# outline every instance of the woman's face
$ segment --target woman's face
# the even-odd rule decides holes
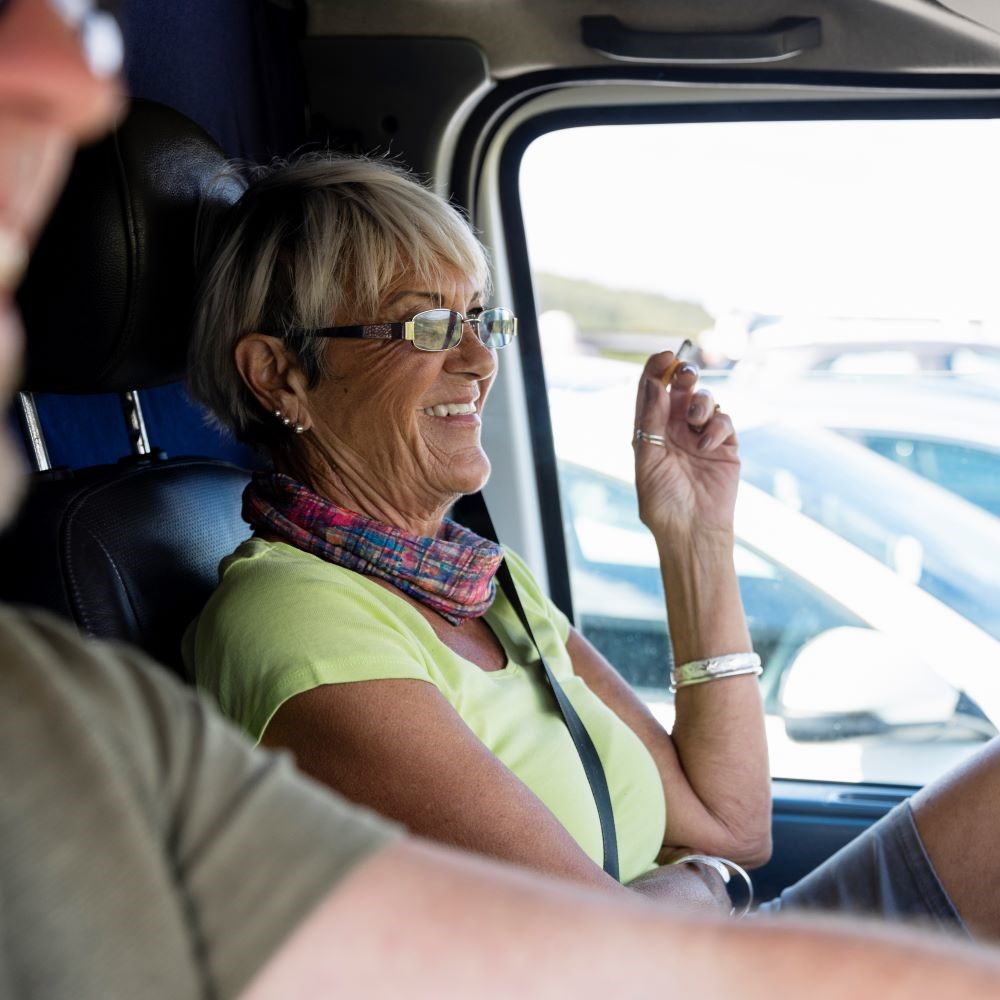
[[[326,356],[327,374],[309,395],[310,428],[303,442],[310,450],[320,449],[322,462],[335,468],[337,477],[354,497],[378,509],[379,502],[404,518],[432,516],[460,495],[478,490],[489,476],[490,464],[480,442],[481,414],[497,369],[496,352],[485,347],[471,328],[466,325],[460,344],[444,352],[424,352],[403,341],[330,340]],[[342,316],[336,323],[402,322],[427,309],[448,308],[470,317],[484,307],[473,281],[455,272],[438,286],[429,288],[407,272],[385,293],[377,316]]]

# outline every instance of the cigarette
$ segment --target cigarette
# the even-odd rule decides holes
[[[690,339],[685,339],[676,351],[674,359],[668,366],[662,377],[662,383],[665,387],[669,386],[673,377],[677,371],[686,361],[686,353],[691,350],[693,346]]]

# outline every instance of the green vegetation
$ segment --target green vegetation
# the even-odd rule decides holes
[[[610,288],[589,282],[545,273],[535,273],[534,278],[538,311],[561,310],[571,315],[580,333],[646,333],[695,339],[698,333],[713,325],[713,318],[698,304],[676,300],[648,292]]]

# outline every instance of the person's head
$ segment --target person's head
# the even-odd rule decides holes
[[[63,4],[49,0],[0,0],[0,406],[6,413],[20,373],[21,331],[12,300],[27,262],[28,252],[59,192],[77,144],[109,128],[122,102],[122,93],[114,75],[121,39],[114,25],[86,4]],[[18,455],[4,431],[0,428],[0,525],[10,517],[22,477]]]
[[[458,494],[479,488],[490,469],[479,443],[479,414],[496,370],[495,352],[485,346],[468,323],[460,342],[449,350],[423,351],[406,341],[322,337],[314,332],[351,325],[404,323],[420,313],[440,307],[471,317],[490,304],[487,256],[462,215],[396,165],[364,158],[316,154],[252,171],[240,202],[225,214],[210,237],[189,363],[191,393],[241,439],[265,449],[282,471],[291,471],[317,489],[342,496],[371,490],[389,511],[414,513],[444,507]]]

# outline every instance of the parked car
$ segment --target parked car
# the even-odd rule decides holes
[[[997,380],[1000,375],[1000,324],[993,322],[963,322],[909,318],[905,319],[791,318],[758,323],[748,335],[746,351],[733,370],[734,379],[756,382],[793,379],[808,373],[822,373],[848,375],[907,376],[946,373]]]
[[[1000,521],[943,489],[918,478],[856,444],[807,423],[798,428],[772,423],[740,429],[743,475],[738,502],[736,564],[752,638],[764,664],[763,691],[771,722],[772,754],[785,777],[822,778],[845,766],[861,780],[884,781],[893,773],[918,783],[976,747],[1000,719],[1000,620],[995,567],[1000,559]],[[664,664],[670,661],[659,560],[651,537],[638,519],[628,434],[639,368],[624,362],[586,358],[569,360],[550,377],[549,396],[558,460],[575,611],[583,630],[662,713],[667,711]],[[878,637],[854,642],[855,659],[867,648],[866,668],[873,677],[903,656],[911,673],[933,676],[951,693],[920,724],[888,725],[879,712],[856,711],[852,721],[815,704],[812,722],[788,715],[783,699],[789,669],[806,653],[818,691],[842,670],[839,648],[816,639],[845,630],[872,630]],[[912,754],[913,733],[934,741],[934,751]],[[811,746],[807,752],[787,753],[790,733]],[[842,741],[840,754],[811,745],[822,741]],[[914,688],[900,685],[896,692],[901,705]],[[978,676],[959,675],[974,659]],[[950,526],[961,522],[966,529],[957,540]]]
[[[776,775],[822,780],[832,773],[851,773],[855,780],[925,782],[944,765],[954,764],[995,733],[1000,704],[996,697],[996,672],[1000,670],[1000,643],[844,540],[748,484],[741,485],[735,561],[752,640],[764,666],[762,684]],[[668,722],[671,712],[665,677],[671,658],[658,556],[650,534],[638,520],[632,482],[562,459],[560,475],[576,615],[581,629]],[[851,659],[870,675],[866,684],[856,685],[852,710],[838,710],[824,698],[831,689],[848,688],[841,648],[817,642],[818,638],[862,629],[872,638],[855,640]],[[872,678],[899,660],[911,679],[921,673],[938,695],[923,715],[907,715],[914,689],[912,684],[873,693]],[[791,677],[803,674],[804,655],[808,657],[812,701],[797,693],[798,704],[790,714],[786,690]],[[933,750],[913,753],[913,738],[934,743]],[[978,664],[974,677],[962,669],[967,656]],[[970,688],[991,707],[983,712]],[[839,751],[812,744],[840,742]],[[789,740],[811,744],[796,751]]]
[[[728,406],[749,422],[772,422],[794,412],[796,425],[830,429],[866,447],[894,463],[945,488],[995,516],[1000,516],[1000,395],[980,377],[948,371],[925,371],[917,375],[839,374],[826,370],[784,375],[767,364],[751,367],[740,365],[718,383]],[[969,345],[953,344],[955,353],[970,349]]]
[[[1000,519],[971,505],[954,492],[928,481],[823,427],[832,412],[830,400],[839,387],[831,386],[815,408],[805,388],[786,398],[753,399],[747,391],[735,391],[726,379],[714,378],[708,384],[733,415],[739,433],[743,480],[781,500],[790,509],[804,514],[939,599],[991,635],[1000,640],[1000,580],[995,567],[1000,564]],[[558,455],[573,457],[585,442],[590,464],[631,481],[630,453],[619,445],[628,435],[639,366],[604,359],[575,358],[553,374],[548,388]],[[927,397],[906,390],[907,409],[898,393],[890,410],[898,427],[908,421],[928,435]],[[843,393],[848,420],[861,421],[864,408],[849,390]],[[980,410],[1000,419],[1000,405]],[[916,398],[924,404],[919,410],[912,409]],[[947,399],[939,407],[947,412]],[[883,398],[881,387],[874,398]]]

